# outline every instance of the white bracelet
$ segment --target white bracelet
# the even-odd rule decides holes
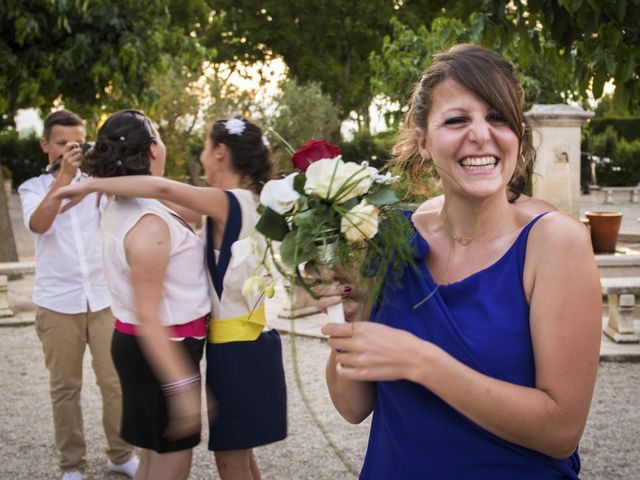
[[[165,395],[173,395],[182,392],[191,388],[195,384],[199,384],[201,380],[200,374],[196,374],[190,377],[165,384],[161,385],[160,387],[162,391]]]

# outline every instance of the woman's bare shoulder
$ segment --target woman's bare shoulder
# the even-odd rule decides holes
[[[569,252],[577,248],[591,252],[591,242],[589,232],[583,223],[578,219],[566,213],[557,210],[548,213],[541,218],[532,229],[529,240],[529,245],[533,248],[539,248],[548,254],[552,251],[562,251]]]
[[[514,202],[514,206],[520,210],[534,216],[538,215],[545,212],[557,211],[558,209],[552,204],[544,200],[538,198],[532,197],[523,194],[518,197],[518,199]]]

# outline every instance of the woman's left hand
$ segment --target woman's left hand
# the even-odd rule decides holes
[[[323,326],[322,332],[329,336],[328,343],[336,352],[336,361],[338,374],[348,379],[364,381],[390,381],[404,379],[411,380],[416,370],[416,366],[425,365],[420,361],[424,347],[428,344],[406,331],[371,322],[356,322],[343,324],[330,323]]]

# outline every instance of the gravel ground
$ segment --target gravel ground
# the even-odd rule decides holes
[[[305,405],[295,379],[291,337],[283,334],[283,343],[288,386],[289,436],[285,441],[257,449],[256,454],[265,479],[329,479],[334,480],[353,479],[364,455],[369,427],[368,421],[356,426],[348,424],[335,413],[324,384],[324,366],[327,350],[325,342],[318,338],[295,337],[297,363],[305,397],[309,399],[314,414],[329,437],[328,441]],[[47,372],[44,366],[41,350],[33,326],[0,328],[0,360],[4,366],[0,371],[0,459],[0,479],[59,479],[56,451],[54,447]],[[593,404],[581,446],[583,480],[598,479],[640,479],[640,411],[638,407],[640,378],[640,363],[626,362],[602,362]],[[88,450],[88,468],[85,478],[119,480],[127,477],[107,473],[104,454],[104,439],[100,424],[100,398],[89,362],[90,355],[85,356],[85,386],[82,397]],[[195,450],[191,479],[218,479],[212,456],[206,449],[206,432],[203,432],[203,441]]]

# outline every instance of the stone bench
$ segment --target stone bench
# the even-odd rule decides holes
[[[613,204],[613,196],[615,192],[628,192],[629,196],[629,201],[632,203],[640,203],[640,187],[608,187],[604,188],[605,195],[604,204]]]
[[[33,274],[35,271],[35,261],[24,261],[20,262],[8,262],[0,263],[0,317],[9,317],[13,316],[13,311],[9,308],[8,289],[9,276],[21,274]]]
[[[616,343],[636,343],[640,341],[640,337],[635,333],[633,314],[635,303],[636,295],[640,295],[640,277],[609,277],[605,278],[601,278],[601,287],[603,296],[607,294],[609,319],[606,327],[604,333]]]

